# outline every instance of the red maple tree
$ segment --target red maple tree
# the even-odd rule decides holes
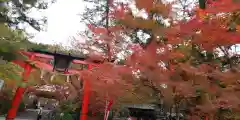
[[[127,35],[137,29],[145,30],[150,36],[149,41],[143,48],[135,47],[130,48],[136,48],[133,53],[126,58],[125,63],[121,67],[110,62],[106,62],[98,68],[91,71],[84,71],[84,78],[90,80],[94,96],[100,99],[92,99],[92,103],[99,103],[99,105],[103,105],[107,93],[111,98],[116,99],[120,96],[125,94],[125,90],[134,87],[133,81],[144,81],[144,86],[150,86],[159,96],[170,104],[179,104],[183,101],[188,103],[189,114],[189,119],[197,120],[203,115],[208,117],[213,120],[217,118],[216,111],[220,109],[229,109],[238,111],[239,105],[239,65],[239,57],[237,54],[231,55],[230,52],[232,46],[238,44],[240,36],[238,32],[230,28],[230,24],[236,24],[237,22],[233,20],[233,15],[237,12],[239,4],[231,0],[221,1],[215,1],[209,2],[202,17],[195,16],[187,21],[179,21],[176,23],[171,22],[170,4],[166,4],[162,2],[158,2],[151,0],[144,1],[142,0],[135,0],[137,8],[145,11],[148,17],[144,18],[134,16],[128,5],[118,4],[110,5],[114,9],[110,14],[113,19],[121,21],[121,25],[105,28],[99,28],[89,25],[89,27],[98,39],[110,44],[110,48],[114,49],[116,41],[121,42],[123,35]],[[166,26],[157,20],[155,16],[159,16],[163,19],[170,19],[170,26]],[[139,74],[138,76],[132,74],[133,70],[138,70]],[[135,44],[128,46],[137,46]]]

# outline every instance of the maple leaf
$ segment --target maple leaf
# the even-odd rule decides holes
[[[98,34],[106,34],[107,33],[107,29],[102,27],[103,28],[97,27],[92,26],[94,25],[89,24],[87,25],[88,27],[93,33]]]
[[[113,7],[114,11],[110,12],[109,15],[110,18],[114,18],[120,20],[125,18],[127,12],[129,11],[127,6],[129,5],[125,4],[121,3],[123,4],[117,5]]]
[[[215,13],[226,12],[232,12],[238,10],[239,10],[240,4],[236,2],[234,2],[231,0],[227,0],[223,1],[217,1],[212,3],[211,6],[212,7],[207,8],[206,11],[208,13],[217,14]],[[230,6],[232,7],[229,7]]]
[[[144,9],[149,12],[152,8],[154,3],[154,0],[143,1],[141,0],[135,0],[136,4],[136,6],[140,9]]]
[[[134,51],[135,52],[143,49],[142,48],[139,44],[131,44],[127,46],[129,47],[128,48]]]
[[[170,3],[166,4],[160,3],[155,3],[152,9],[151,10],[152,12],[160,14],[165,18],[168,18],[170,14],[171,10],[171,8],[172,4]]]

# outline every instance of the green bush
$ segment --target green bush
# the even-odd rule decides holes
[[[56,118],[54,119],[59,120],[74,120],[71,114],[70,114],[66,112],[64,112],[62,117],[60,114],[60,113],[56,115]]]
[[[63,118],[62,116],[62,120],[73,120],[72,115],[68,113],[64,113]]]
[[[1,90],[0,93],[0,99],[1,97],[0,102],[0,115],[3,115],[7,113],[9,108],[11,107],[11,100],[12,96],[11,98],[12,95],[10,90],[4,89],[6,90]]]
[[[11,101],[7,99],[0,99],[0,115],[2,115],[7,114],[8,110],[11,106]]]
[[[8,114],[7,113],[9,109],[10,109],[13,96],[11,90],[2,90],[0,93],[0,99],[1,97],[0,102],[0,115]],[[25,103],[22,101],[19,106],[18,112],[19,111],[23,111],[25,107]]]
[[[25,110],[25,103],[23,102],[21,102],[19,106],[18,111],[21,112]]]

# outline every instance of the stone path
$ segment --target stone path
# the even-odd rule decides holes
[[[24,112],[22,112],[18,113],[16,118],[14,119],[17,120],[36,120],[37,118],[37,110],[33,109],[28,109]],[[43,114],[46,113],[50,112],[48,111],[50,110],[43,110]],[[0,117],[0,120],[5,120],[5,117]]]

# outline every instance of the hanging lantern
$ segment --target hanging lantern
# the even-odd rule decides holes
[[[55,71],[60,72],[67,72],[70,65],[73,60],[76,59],[80,60],[84,60],[87,58],[81,57],[83,58],[77,57],[75,57],[71,56],[70,52],[69,54],[64,54],[58,53],[55,51],[54,53],[42,50],[30,50],[33,52],[44,54],[50,55],[54,57],[53,64],[53,71],[57,70]]]
[[[69,67],[70,64],[74,58],[69,54],[69,56],[66,55],[56,54],[54,56],[54,69],[52,70],[55,70],[59,72],[66,72]]]

